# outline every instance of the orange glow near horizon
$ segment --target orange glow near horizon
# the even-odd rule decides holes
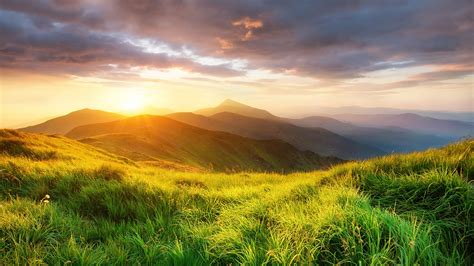
[[[126,92],[119,95],[119,100],[117,103],[117,109],[124,113],[129,114],[135,114],[140,113],[144,110],[146,103],[146,99],[145,95],[142,91],[136,90],[138,91],[134,91],[130,90],[131,91],[126,91]]]
[[[430,67],[414,67],[405,69],[373,72],[362,78],[335,83],[287,74],[277,74],[270,71],[256,70],[249,71],[245,77],[212,77],[187,71],[178,68],[138,70],[130,73],[137,74],[133,78],[116,80],[104,77],[45,75],[26,73],[4,72],[0,84],[0,127],[8,127],[15,128],[33,124],[45,119],[62,115],[79,109],[88,108],[120,113],[127,115],[136,115],[162,108],[178,112],[187,112],[216,105],[227,97],[252,106],[264,109],[281,116],[291,116],[303,114],[317,114],[318,107],[324,106],[331,107],[355,105],[367,107],[385,107],[427,110],[440,110],[466,112],[472,111],[472,89],[473,76],[458,78],[446,82],[414,84],[408,88],[393,86],[402,81],[409,80],[414,76],[435,71]],[[428,88],[437,92],[426,94]]]

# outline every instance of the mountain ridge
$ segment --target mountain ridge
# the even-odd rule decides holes
[[[322,128],[344,137],[352,140],[363,145],[367,145],[384,151],[384,153],[403,152],[409,152],[421,150],[432,147],[439,147],[447,144],[452,141],[457,139],[452,136],[437,136],[429,132],[415,132],[406,128],[396,127],[392,125],[384,127],[379,127],[375,125],[365,126],[339,120],[333,117],[319,116],[311,116],[299,119],[284,118],[276,116],[268,112],[271,116],[272,121],[284,122],[302,127],[315,128]],[[209,113],[215,114],[219,111],[235,112],[240,115],[248,116],[252,117],[254,112],[231,109],[227,109],[222,107],[213,110]],[[257,109],[262,110],[250,106],[251,110]],[[207,121],[205,126],[210,126]],[[237,132],[229,130],[230,132],[237,133]],[[232,127],[232,123],[227,126]],[[241,103],[240,106],[246,106]],[[410,117],[413,115],[404,115]],[[222,130],[222,128],[217,127],[218,129]],[[216,127],[209,127],[215,129]],[[236,101],[230,101],[233,103]]]
[[[399,127],[411,130],[419,133],[432,134],[443,136],[459,137],[472,136],[474,132],[474,127],[471,123],[454,120],[450,120],[434,118],[411,113],[405,113],[401,114],[381,114],[369,115],[345,114],[331,116],[342,121],[346,121],[355,125],[366,126],[388,127],[393,126]]]
[[[115,113],[92,109],[85,108],[75,111],[71,112],[65,115],[50,119],[44,122],[39,124],[18,129],[19,131],[23,131],[32,133],[55,134],[59,134],[63,135],[78,126],[95,123],[106,122],[117,120],[125,118],[125,116]]]
[[[256,140],[228,133],[211,131],[176,121],[168,117],[147,115],[142,115],[115,121],[81,126],[73,129],[66,136],[75,139],[87,139],[86,143],[90,144],[132,159],[140,160],[130,156],[134,154],[175,162],[203,168],[209,168],[220,171],[293,171],[314,170],[327,167],[343,161],[337,158],[321,156],[311,152],[301,151],[288,143],[281,140]],[[120,150],[128,151],[120,154]]]
[[[240,114],[252,117],[269,119],[274,120],[279,120],[280,118],[272,114],[268,111],[263,109],[256,108],[230,99],[226,99],[218,105],[214,107],[206,108],[197,110],[192,113],[208,116],[223,112],[228,112]]]
[[[281,120],[271,120],[246,116],[229,112],[222,112],[209,116],[204,116],[192,113],[181,113],[177,115],[170,114],[169,116],[182,122],[209,129],[228,132],[246,137],[258,139],[281,139],[291,144],[301,150],[309,150],[322,155],[339,157],[345,159],[349,159],[364,158],[374,156],[381,155],[382,151],[372,147],[360,144],[322,128],[306,128],[287,123]]]

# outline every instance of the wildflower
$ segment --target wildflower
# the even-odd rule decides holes
[[[48,204],[50,201],[50,195],[46,194],[40,201],[40,203]]]

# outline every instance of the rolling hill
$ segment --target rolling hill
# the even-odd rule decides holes
[[[66,136],[76,139],[80,139],[84,142],[132,159],[149,161],[154,159],[165,160],[207,169],[219,171],[276,171],[283,172],[299,170],[307,170],[325,168],[342,160],[331,157],[323,157],[310,152],[304,152],[280,140],[256,140],[221,132],[214,132],[185,124],[166,117],[144,115],[106,123],[93,124],[78,127],[70,131]]]
[[[211,130],[215,130],[227,132],[251,138],[260,139],[280,139],[291,144],[301,150],[309,150],[321,155],[334,156],[345,159],[366,158],[383,154],[382,151],[367,145],[363,145],[321,128],[306,128],[279,121],[249,117],[233,113],[223,112],[208,117],[191,113],[182,113],[170,114],[169,117],[182,122]]]
[[[89,124],[107,122],[118,120],[124,118],[125,116],[118,114],[99,110],[85,109],[75,111],[63,116],[51,119],[43,123],[36,125],[18,129],[18,130],[26,132],[36,133],[53,134],[59,134],[63,135],[78,126]]]
[[[367,115],[347,114],[334,115],[333,117],[339,120],[349,122],[360,126],[379,127],[397,127],[406,129],[423,134],[431,134],[455,138],[470,136],[474,135],[474,125],[471,123],[452,120],[437,119],[410,113],[403,114],[397,114],[393,115],[389,114]]]

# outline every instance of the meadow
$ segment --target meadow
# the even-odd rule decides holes
[[[11,130],[0,130],[0,264],[7,265],[71,264],[76,265],[106,264],[177,265],[237,264],[254,265],[326,264],[363,265],[397,264],[408,265],[472,265],[474,261],[474,234],[473,213],[474,191],[472,182],[474,178],[473,141],[467,140],[442,148],[404,155],[392,155],[359,162],[348,162],[324,171],[286,173],[248,173],[188,172],[166,169],[135,162],[65,137],[22,133]]]

